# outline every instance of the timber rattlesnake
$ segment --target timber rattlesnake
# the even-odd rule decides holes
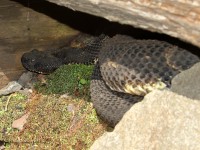
[[[98,61],[95,66],[90,87],[92,101],[97,112],[101,117],[104,120],[112,126],[115,126],[127,110],[135,103],[142,100],[144,95],[155,89],[162,89],[166,87],[170,87],[171,81],[174,76],[184,70],[189,68],[199,61],[199,58],[195,55],[188,51],[163,41],[153,40],[137,40],[125,35],[117,35],[111,38],[101,34],[99,37],[86,38],[90,39],[83,45],[85,46],[75,47],[71,46],[62,48],[58,51],[50,52],[42,52],[35,50],[24,54],[21,59],[23,66],[28,70],[40,73],[50,73],[63,64],[74,63],[93,63],[97,57]]]

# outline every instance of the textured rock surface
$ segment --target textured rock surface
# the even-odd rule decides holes
[[[187,96],[189,98],[195,99],[199,99],[200,101],[200,63],[198,63],[191,68],[177,75],[172,81],[172,88],[171,86],[172,91],[181,95]]]
[[[168,0],[112,0],[48,0],[48,1],[62,5],[71,9],[86,12],[95,15],[103,17],[109,20],[131,25],[145,29],[158,32],[167,34],[187,41],[196,45],[200,47],[200,0],[180,0],[176,1]]]
[[[146,96],[143,101],[136,104],[127,112],[119,124],[115,127],[114,131],[110,133],[106,133],[95,142],[91,148],[93,150],[127,150],[146,149],[150,150],[157,149],[155,150],[166,149],[193,150],[200,149],[200,102],[196,100],[192,100],[169,91],[154,91]]]
[[[0,96],[5,95],[7,95],[15,92],[20,90],[22,87],[23,86],[19,84],[19,83],[15,81],[12,81],[8,83],[8,85],[1,89],[0,90]]]

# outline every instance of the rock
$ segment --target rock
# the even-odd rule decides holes
[[[30,71],[23,73],[20,77],[18,81],[18,83],[22,85],[24,87],[31,88],[32,86],[32,81],[34,74],[33,72],[28,72]]]
[[[29,95],[32,91],[30,91],[33,86],[34,78],[34,73],[30,72],[25,72],[27,73],[23,73],[20,77],[18,81],[12,81],[8,83],[9,84],[4,87],[5,88],[0,89],[0,96],[5,95],[7,95],[15,92],[19,92],[25,95]],[[23,86],[23,90],[22,88]]]
[[[101,137],[92,145],[91,150],[138,150],[145,149],[151,150],[155,149],[160,150],[167,149],[172,150],[187,150],[185,149],[195,150],[200,149],[200,102],[196,100],[192,100],[169,91],[163,90],[165,91],[155,91],[145,96],[144,100],[134,105],[125,115],[119,123],[115,128],[113,132],[106,133]]]
[[[15,81],[12,81],[8,83],[8,85],[1,89],[0,90],[0,96],[5,95],[7,95],[15,92],[20,90],[22,87],[19,83]]]
[[[185,71],[184,71],[176,76],[174,78],[172,81],[172,85],[171,89],[172,91],[181,95],[187,96],[188,98],[195,99],[199,99],[200,101],[200,63],[197,63],[191,68]]]
[[[22,130],[24,125],[27,121],[27,119],[30,113],[27,113],[25,114],[20,118],[16,120],[12,123],[12,128],[15,128],[19,130]]]
[[[123,24],[127,24],[148,30],[167,34],[171,36],[176,37],[183,40],[183,41],[187,41],[199,47],[200,47],[200,32],[199,28],[200,24],[200,0],[180,0],[176,1],[162,0],[157,1],[153,0],[93,0],[48,0],[48,1],[67,7],[71,9],[76,10],[103,17],[111,21],[115,21]]]

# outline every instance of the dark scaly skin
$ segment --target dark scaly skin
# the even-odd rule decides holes
[[[162,89],[166,87],[170,87],[173,77],[184,70],[188,69],[196,63],[199,62],[199,58],[197,56],[186,50],[163,41],[153,40],[137,40],[133,39],[125,40],[119,35],[105,41],[100,52],[99,59],[101,74],[103,78],[106,83],[111,89],[115,91],[144,96],[145,95],[153,90],[158,89]]]
[[[90,87],[91,97],[92,102],[94,107],[95,108],[97,113],[104,121],[108,123],[109,126],[113,127],[120,121],[123,116],[132,106],[134,104],[142,100],[144,98],[141,96],[133,95],[125,93],[113,91],[107,86],[102,78],[100,71],[99,65],[98,62],[95,66],[94,72],[93,73]]]

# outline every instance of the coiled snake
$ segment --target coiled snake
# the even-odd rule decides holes
[[[123,116],[126,111],[129,110],[132,105],[142,100],[144,95],[156,89],[162,89],[170,86],[172,78],[180,72],[189,68],[199,61],[199,58],[195,55],[188,51],[163,41],[153,40],[137,40],[125,35],[117,35],[111,38],[104,35],[101,35],[97,37],[88,38],[90,42],[86,43],[84,46],[76,47],[69,46],[53,52],[41,52],[37,50],[33,50],[30,52],[24,54],[21,59],[23,66],[28,70],[40,73],[51,73],[61,65],[71,63],[93,63],[97,60],[92,77],[91,86],[90,84],[91,97],[94,107],[101,118],[107,122],[111,126],[115,126]]]

